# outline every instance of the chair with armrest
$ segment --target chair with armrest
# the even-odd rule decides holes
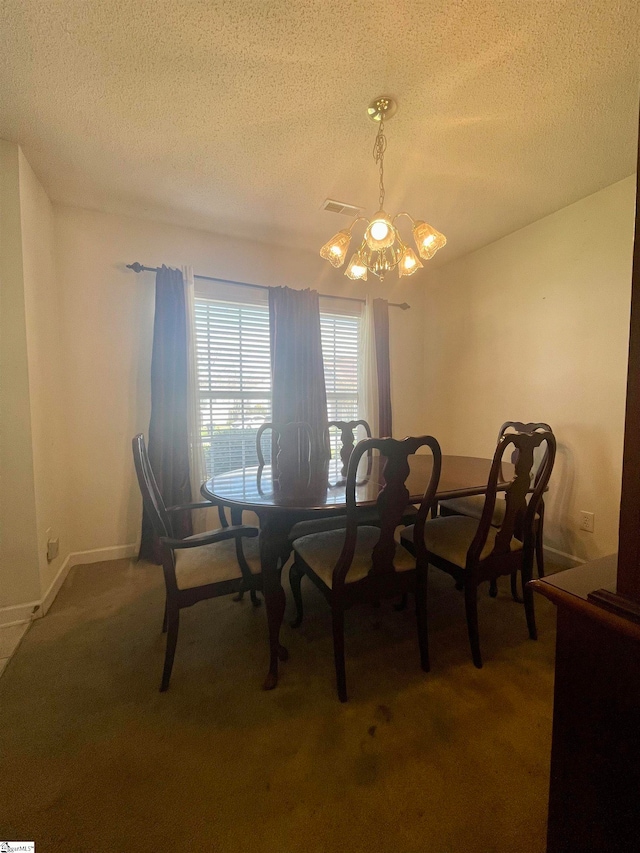
[[[166,508],[151,468],[143,435],[133,437],[132,444],[135,467],[145,509],[160,543],[166,591],[165,614],[163,628],[167,635],[164,667],[160,690],[165,692],[169,685],[177,641],[180,609],[191,606],[201,600],[236,593],[245,585],[253,589],[261,587],[260,561],[256,557],[248,558],[244,555],[249,574],[245,577],[236,557],[236,542],[257,538],[258,528],[236,525],[179,539],[173,536],[171,515],[177,511],[212,507],[210,501]]]
[[[344,647],[344,609],[358,602],[374,603],[383,598],[413,591],[416,598],[417,623],[421,665],[424,671],[429,671],[426,605],[426,550],[422,533],[427,513],[435,497],[441,468],[441,452],[437,440],[429,435],[401,440],[368,438],[358,443],[352,453],[348,465],[346,488],[347,528],[316,533],[297,538],[293,543],[296,577],[307,575],[327,599],[332,612],[334,653],[338,696],[343,703],[347,699]],[[432,473],[419,510],[415,527],[417,539],[414,559],[396,543],[395,530],[400,524],[410,496],[405,484],[410,471],[409,456],[424,446],[430,447],[433,457]],[[386,460],[384,475],[385,484],[379,493],[376,504],[378,525],[362,524],[356,497],[358,466],[363,455],[376,449]],[[299,586],[294,592],[298,613],[298,624],[302,617],[302,603]]]
[[[471,518],[480,519],[484,505],[484,495],[479,495],[451,499],[440,502],[439,506],[441,515],[460,514]],[[535,552],[538,577],[544,577],[543,527],[544,521],[544,498],[541,496],[534,523],[535,537]],[[498,443],[507,432],[531,433],[537,431],[543,431],[554,432],[547,423],[527,423],[512,421],[507,421],[501,427],[498,434]],[[504,496],[496,499],[492,526],[499,526],[504,518],[505,506]],[[532,484],[531,489],[535,488],[536,482],[545,464],[547,448],[543,454],[539,454],[534,464]],[[492,594],[496,592],[493,587]],[[513,590],[515,598],[515,587]]]
[[[552,431],[534,431],[521,433],[505,433],[498,443],[493,459],[482,513],[479,520],[461,515],[440,516],[425,523],[423,534],[429,563],[450,574],[464,590],[467,625],[473,660],[476,667],[482,667],[479,639],[477,608],[477,591],[479,583],[496,581],[502,575],[521,574],[525,611],[530,638],[537,639],[532,591],[526,585],[531,578],[535,543],[534,524],[542,495],[548,483],[555,459],[556,443]],[[504,514],[498,527],[493,525],[497,491],[497,484],[504,455],[513,446],[517,452],[514,477],[506,488]],[[545,444],[544,464],[540,467],[533,490],[528,499],[534,462],[534,450]],[[414,529],[410,526],[401,533],[401,541],[410,553],[415,553]]]
[[[236,558],[242,573],[243,581],[238,592],[234,597],[234,601],[239,602],[243,600],[245,592],[249,591],[252,604],[257,607],[262,604],[252,579],[252,571],[244,552],[243,539],[238,537],[235,541]],[[209,502],[198,506],[217,507],[221,529],[230,527],[225,505],[211,502],[204,490],[205,484],[201,488],[201,494]],[[241,510],[230,506],[231,525],[237,526],[243,523]],[[259,556],[257,545],[250,541],[244,544],[248,547],[252,559],[257,560]]]

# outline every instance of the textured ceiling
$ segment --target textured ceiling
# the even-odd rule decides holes
[[[387,125],[386,177],[388,210],[406,209],[446,233],[449,243],[436,260],[445,261],[487,243],[632,173],[635,169],[640,45],[640,4],[635,0],[386,0],[80,0],[4,0],[0,5],[0,136],[20,143],[54,201],[153,218],[240,236],[316,249],[349,220],[319,209],[326,196],[354,203],[373,213],[377,199],[377,176],[371,153],[376,127],[365,114],[372,97],[388,92],[398,100],[398,113]]]

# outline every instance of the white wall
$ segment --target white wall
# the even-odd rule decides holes
[[[41,590],[44,596],[56,578],[71,549],[68,525],[67,492],[69,453],[67,438],[67,424],[70,415],[66,401],[61,325],[62,321],[58,282],[54,267],[53,214],[51,203],[24,155],[19,152],[20,197],[25,310],[29,375],[29,391],[36,514],[37,544]],[[60,540],[59,554],[50,563],[47,559],[47,530],[52,538]]]
[[[401,436],[422,429],[423,374],[422,331],[427,275],[413,281],[390,279],[382,284],[365,285],[351,282],[317,255],[154,222],[55,205],[55,243],[58,269],[63,295],[63,320],[67,362],[68,414],[67,434],[70,445],[70,509],[72,550],[85,551],[135,543],[139,535],[141,505],[131,459],[131,438],[137,431],[147,432],[149,419],[149,377],[153,320],[154,274],[136,275],[124,267],[135,260],[149,266],[191,264],[196,273],[261,284],[313,287],[324,293],[363,296],[366,292],[413,305],[409,312],[391,308],[392,376],[395,434]],[[327,223],[328,237],[338,226],[333,220]]]
[[[35,496],[26,322],[20,188],[20,153],[17,145],[0,140],[0,473],[0,625],[27,618],[40,598],[40,580],[38,559]]]
[[[619,510],[634,221],[635,177],[630,177],[438,270],[425,290],[425,372],[426,424],[441,441],[445,452],[487,456],[492,453],[498,428],[504,420],[545,421],[553,427],[559,446],[550,492],[545,532],[548,546],[585,560],[616,551]],[[595,533],[578,531],[578,513],[583,510],[595,513]]]
[[[0,500],[0,625],[26,620],[42,600],[46,584],[51,583],[60,563],[47,565],[44,532],[49,520],[59,513],[48,497],[48,476],[58,470],[48,457],[49,452],[57,455],[59,448],[48,443],[48,425],[53,419],[40,405],[41,387],[50,373],[49,366],[59,361],[59,347],[46,347],[52,337],[45,332],[39,356],[34,343],[50,321],[40,313],[32,314],[33,292],[42,286],[44,303],[49,305],[50,293],[55,291],[55,278],[52,268],[52,222],[48,201],[17,145],[0,140],[0,462],[1,479]]]

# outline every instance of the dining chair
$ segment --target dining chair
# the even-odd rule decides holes
[[[427,513],[436,493],[441,467],[441,451],[437,440],[429,435],[401,440],[369,438],[358,443],[350,456],[346,484],[346,528],[303,536],[293,541],[294,563],[292,589],[297,609],[297,625],[302,620],[303,612],[300,584],[302,575],[307,575],[325,597],[331,609],[337,689],[340,701],[345,702],[347,697],[344,643],[344,609],[358,602],[376,603],[382,598],[410,592],[415,593],[418,639],[421,665],[425,673],[429,671],[426,601],[426,550],[422,533]],[[432,474],[421,503],[415,526],[416,535],[415,560],[395,540],[395,531],[400,524],[410,496],[405,484],[410,471],[409,456],[424,446],[429,447],[433,456]],[[359,464],[364,454],[376,450],[385,458],[384,484],[377,497],[376,504],[378,526],[361,523],[356,490]]]
[[[330,452],[331,446],[330,430],[334,428],[340,431],[340,458],[342,462],[341,476],[346,478],[349,460],[355,444],[355,432],[358,427],[362,427],[368,439],[372,437],[370,426],[366,420],[361,419],[347,421],[337,420],[329,421],[327,427],[327,441]]]
[[[440,502],[439,507],[441,515],[460,514],[471,518],[480,519],[484,505],[484,495],[479,495],[451,499]],[[538,577],[544,577],[544,549],[543,544],[544,506],[544,496],[541,496],[538,509],[534,521],[535,543],[535,553]],[[531,433],[537,431],[544,431],[553,432],[552,428],[546,423],[507,421],[500,427],[497,442],[508,432]],[[503,520],[506,507],[504,498],[497,498],[494,513],[491,524],[498,527]],[[539,454],[534,464],[532,483],[533,489],[547,461],[546,450],[543,454]],[[494,598],[497,591],[494,586],[491,591]],[[517,599],[514,587],[512,583],[512,591]]]
[[[256,451],[259,467],[264,468],[265,460],[262,448],[262,436],[267,431],[272,431],[272,469],[280,477],[291,479],[297,479],[311,473],[312,454],[314,449],[313,431],[307,422],[292,422],[281,424],[266,422],[259,427],[256,436]]]
[[[495,581],[502,575],[520,574],[522,578],[524,606],[529,634],[532,639],[537,639],[533,594],[526,584],[531,579],[534,547],[534,519],[553,467],[557,443],[552,431],[534,431],[519,433],[505,433],[499,441],[493,458],[482,513],[479,520],[463,515],[440,516],[425,522],[423,530],[424,542],[428,556],[428,563],[450,574],[464,591],[467,625],[473,660],[476,667],[482,667],[479,639],[477,604],[478,585],[485,581]],[[505,489],[505,510],[499,525],[493,525],[498,481],[504,456],[511,446],[516,450],[514,477]],[[540,466],[539,474],[528,500],[534,463],[534,450],[544,444],[546,464]],[[401,533],[401,542],[410,553],[415,553],[415,530],[411,525]]]
[[[239,565],[243,580],[239,590],[233,599],[236,603],[243,601],[245,592],[249,592],[252,604],[256,607],[262,604],[252,579],[252,571],[244,551],[242,538],[236,538],[235,543],[236,559]],[[229,528],[230,524],[226,514],[227,507],[223,504],[215,503],[209,501],[206,506],[217,507],[221,529]],[[230,506],[231,525],[237,526],[243,523],[242,510]],[[253,559],[258,559],[258,551],[253,542],[247,543],[251,550]],[[207,497],[202,484],[201,493],[203,497]]]
[[[265,466],[265,459],[262,447],[262,436],[267,431],[273,431],[279,475],[294,481],[311,475],[314,449],[312,428],[305,422],[294,422],[277,425],[266,421],[259,428],[256,437],[256,449],[260,471]],[[338,515],[299,521],[293,528],[289,536],[290,543],[295,538],[311,533],[345,527],[345,515]],[[327,444],[326,452],[330,452]]]
[[[179,611],[202,600],[238,592],[244,584],[253,589],[261,587],[260,563],[256,547],[250,557],[244,554],[249,574],[239,566],[234,545],[241,540],[255,540],[259,532],[257,528],[243,525],[236,525],[179,539],[174,537],[171,516],[180,511],[212,507],[209,501],[166,508],[150,464],[143,434],[137,434],[132,441],[134,463],[144,506],[160,545],[166,592],[163,632],[167,633],[165,658],[160,691],[165,692],[169,685],[174,659],[179,627]]]

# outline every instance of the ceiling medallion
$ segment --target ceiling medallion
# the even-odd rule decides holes
[[[413,249],[404,243],[395,225],[397,219],[403,215],[411,220],[413,235],[419,256],[428,261],[446,242],[445,236],[422,220],[414,220],[407,212],[400,212],[392,218],[384,210],[385,189],[384,184],[384,158],[387,142],[384,132],[385,119],[390,119],[396,111],[396,103],[391,97],[379,96],[368,106],[368,114],[372,120],[380,122],[374,145],[373,154],[374,160],[379,167],[379,210],[371,220],[358,216],[348,228],[340,231],[321,248],[320,255],[337,268],[344,264],[350,244],[352,228],[359,222],[366,222],[363,242],[351,258],[344,274],[352,280],[366,280],[369,271],[383,280],[386,273],[397,267],[399,277],[411,275],[423,266]]]

